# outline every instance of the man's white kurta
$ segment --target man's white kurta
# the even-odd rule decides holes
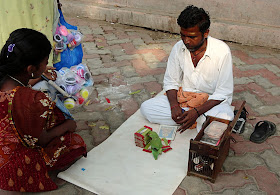
[[[222,41],[208,36],[207,41],[207,47],[204,55],[195,68],[190,53],[184,44],[182,40],[175,44],[169,56],[166,70],[164,78],[164,90],[167,91],[173,89],[178,90],[181,85],[184,91],[195,92],[202,92],[210,94],[208,100],[222,100],[222,102],[203,114],[228,120],[232,120],[234,116],[230,106],[232,101],[233,89],[233,82],[232,59],[230,48]],[[141,112],[150,122],[169,125],[176,125],[176,124],[171,117],[170,105],[168,99],[165,95],[161,95],[146,101],[141,105]],[[197,130],[199,131],[206,118],[203,115],[197,118]],[[183,108],[184,110],[188,110],[188,108]]]
[[[233,92],[233,83],[232,60],[231,53],[229,47],[224,42],[214,38],[208,36],[207,42],[207,46],[206,51],[203,57],[201,58],[196,67],[194,67],[191,57],[190,53],[184,44],[182,40],[176,43],[173,48],[171,52],[168,60],[167,67],[164,78],[164,90],[166,91],[172,89],[178,90],[181,85],[184,91],[197,92],[204,92],[210,94],[209,99],[219,100],[223,100],[227,101],[229,105],[231,104]]]

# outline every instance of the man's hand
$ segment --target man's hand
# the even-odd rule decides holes
[[[180,121],[179,120],[182,116],[182,109],[179,105],[175,105],[177,106],[171,107],[171,116],[174,121],[178,124],[182,124],[178,122]]]
[[[197,112],[193,109],[192,109],[188,111],[186,111],[178,118],[176,122],[179,124],[182,124],[180,128],[176,131],[180,131],[178,132],[182,133],[188,128],[192,126],[196,121],[198,117],[199,117]]]
[[[171,115],[172,119],[178,124],[179,124],[183,125],[176,131],[180,131],[180,133],[184,132],[185,130],[195,123],[200,113],[200,115],[206,112],[215,106],[221,103],[223,101],[221,100],[208,100],[202,105],[196,108],[199,111],[192,109],[183,113],[181,108],[177,100],[177,90],[173,89],[166,91],[167,96],[170,104],[171,111]]]
[[[199,116],[200,115],[206,112],[215,106],[221,103],[223,101],[221,100],[208,100],[202,105],[194,109],[192,109],[188,111],[184,112],[184,113],[181,118],[178,119],[177,123],[182,124],[182,126],[176,131],[179,131],[181,133],[183,132],[192,125],[194,124]]]
[[[166,94],[170,104],[171,114],[172,119],[177,123],[178,119],[182,114],[182,110],[177,100],[177,90],[174,89],[166,91]]]

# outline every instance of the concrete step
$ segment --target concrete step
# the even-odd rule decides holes
[[[100,4],[95,1],[75,0],[62,0],[63,7],[62,8],[64,14],[70,16],[78,16],[87,17],[93,19],[102,20],[117,23],[142,27],[175,33],[179,33],[179,27],[176,21],[179,13],[175,12],[171,13],[165,11],[155,10],[140,8],[116,5],[108,4]],[[241,21],[233,21],[229,19],[212,19],[212,22],[210,30],[210,35],[219,39],[239,43],[246,45],[254,45],[280,49],[280,29],[275,26],[270,26],[263,24],[249,23],[245,23]]]

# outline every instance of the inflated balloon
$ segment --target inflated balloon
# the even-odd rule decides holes
[[[78,64],[80,65],[72,66],[69,70],[69,68],[64,67],[58,71],[57,72],[57,77],[56,81],[55,81],[57,85],[71,96],[72,97],[65,97],[61,100],[64,102],[64,106],[68,109],[71,109],[75,107],[83,105],[86,101],[91,93],[93,89],[93,83],[94,83],[89,70],[88,70],[87,66],[83,64]]]

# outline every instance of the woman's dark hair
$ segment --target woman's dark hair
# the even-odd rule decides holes
[[[178,25],[183,28],[190,28],[195,26],[198,25],[200,32],[204,34],[206,31],[210,26],[210,18],[203,8],[199,8],[192,5],[191,5],[189,6],[188,6],[182,11],[177,20]]]
[[[52,47],[49,41],[45,35],[37,31],[30,29],[25,28],[21,28],[16,30],[11,33],[8,39],[3,47],[1,51],[0,58],[0,81],[7,75],[16,75],[19,73],[23,72],[25,68],[29,65],[33,65],[38,68],[40,63],[47,57],[49,56]]]

